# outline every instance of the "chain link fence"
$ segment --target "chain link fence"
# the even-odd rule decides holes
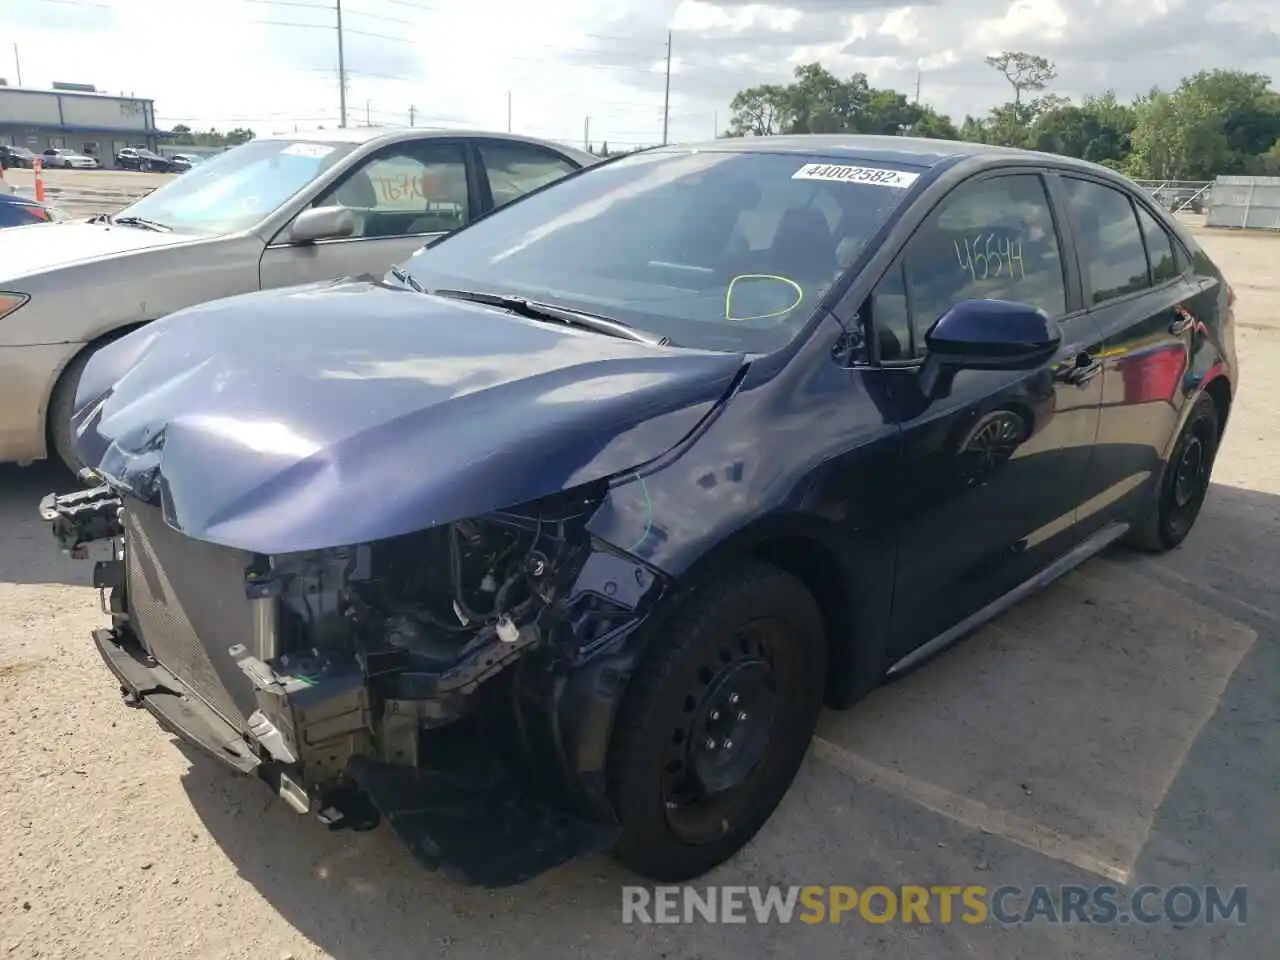
[[[1204,213],[1209,204],[1209,199],[1214,183],[1210,181],[1144,180],[1134,181],[1147,190],[1159,204],[1174,213],[1185,212],[1199,214]]]

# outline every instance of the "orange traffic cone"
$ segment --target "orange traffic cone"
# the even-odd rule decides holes
[[[44,184],[42,176],[42,161],[37,157],[33,163],[34,182],[35,198],[37,202],[43,203],[45,199],[45,195]]]

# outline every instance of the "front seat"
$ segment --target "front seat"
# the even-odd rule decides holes
[[[839,271],[834,239],[825,216],[813,207],[788,209],[780,219],[771,246],[771,270],[779,275],[824,283],[833,281]]]

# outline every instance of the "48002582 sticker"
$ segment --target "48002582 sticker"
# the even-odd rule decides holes
[[[918,174],[888,169],[824,163],[811,163],[803,165],[791,178],[795,180],[808,180],[842,182],[880,186],[903,189],[910,187],[918,178]]]

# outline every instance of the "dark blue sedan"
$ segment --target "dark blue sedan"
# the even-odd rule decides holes
[[[422,862],[486,886],[515,883],[575,856],[604,847],[645,877],[678,882],[727,860],[760,830],[794,779],[823,706],[844,707],[1118,540],[1152,552],[1178,547],[1198,517],[1237,386],[1231,288],[1191,235],[1128,179],[1083,161],[976,145],[890,137],[754,138],[648,150],[591,167],[496,210],[378,278],[342,280],[215,301],[149,324],[97,353],[82,376],[73,426],[92,487],[41,504],[59,542],[74,555],[99,555],[94,582],[108,591],[111,622],[93,640],[128,700],[235,769],[263,777],[295,810],[359,830],[386,819]]]
[[[0,228],[27,225],[37,223],[55,222],[66,218],[54,208],[16,194],[0,193]]]

